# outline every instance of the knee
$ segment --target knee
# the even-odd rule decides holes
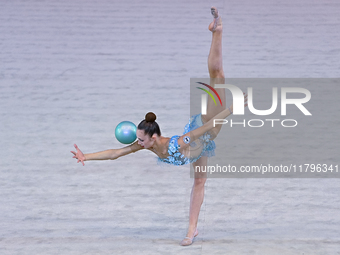
[[[223,69],[217,66],[214,67],[209,69],[209,74],[211,78],[225,78],[225,77]]]
[[[206,178],[195,178],[194,182],[194,186],[199,187],[204,187],[206,180]]]
[[[219,70],[215,72],[215,78],[220,79],[224,79],[225,77],[223,69],[222,68],[220,69]]]

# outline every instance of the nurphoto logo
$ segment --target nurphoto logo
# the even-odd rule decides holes
[[[311,99],[311,95],[310,91],[304,88],[294,87],[281,87],[281,116],[287,116],[287,104],[295,105],[304,115],[308,116],[312,115],[304,105]],[[251,119],[247,121],[245,119],[241,122],[236,122],[231,119],[230,121],[223,119],[214,119],[214,124],[225,124],[230,123],[230,127],[237,125],[241,125],[245,128],[247,123],[249,127],[260,127],[264,126],[265,122],[271,122],[271,126],[274,127],[274,123],[279,121],[283,127],[296,127],[298,123],[295,119],[271,119]],[[253,87],[247,87],[248,99],[248,107],[250,112],[258,116],[267,116],[273,114],[276,110],[278,106],[278,87],[272,87],[272,104],[269,109],[261,110],[255,108],[253,102]],[[244,95],[242,90],[238,86],[227,84],[216,84],[214,88],[226,88],[231,92],[233,101],[233,115],[244,115]],[[201,114],[206,116],[207,108],[207,94],[202,94],[201,99]],[[303,94],[304,98],[288,98],[288,93]],[[206,86],[212,90],[220,100],[220,98],[215,89],[208,85],[203,83],[199,83]],[[216,106],[216,101],[211,93],[204,89],[198,88],[208,93],[214,101]],[[221,99],[220,101],[222,106]]]

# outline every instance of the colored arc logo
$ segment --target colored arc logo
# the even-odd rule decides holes
[[[207,87],[212,91],[215,93],[218,98],[221,105],[222,107],[222,102],[220,97],[216,90],[211,86],[201,82],[196,82]],[[216,105],[217,105],[216,101],[214,97],[211,92],[210,92],[207,90],[203,88],[197,87],[197,88],[202,90],[206,92],[206,93],[210,95],[210,96],[213,100],[215,104]]]

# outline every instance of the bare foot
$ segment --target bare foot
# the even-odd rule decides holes
[[[219,15],[217,8],[213,6],[212,8],[211,6],[211,14],[212,14],[214,18],[213,22],[210,23],[209,28],[209,29],[211,32],[222,31],[222,20],[220,16]]]

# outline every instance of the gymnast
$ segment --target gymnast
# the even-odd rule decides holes
[[[112,149],[94,153],[83,154],[76,144],[74,144],[76,151],[72,151],[75,158],[84,165],[84,161],[97,160],[113,160],[126,155],[145,149],[152,151],[157,155],[159,161],[174,165],[193,164],[194,170],[197,165],[201,168],[207,165],[208,157],[213,156],[215,148],[214,140],[221,129],[222,125],[214,125],[214,119],[225,119],[233,112],[233,105],[226,108],[225,89],[221,88],[215,88],[220,97],[223,104],[216,106],[212,99],[208,97],[207,110],[206,116],[199,114],[191,117],[188,124],[185,127],[184,134],[180,136],[176,135],[170,138],[162,136],[159,126],[156,121],[156,115],[151,112],[147,113],[144,120],[139,123],[136,134],[138,140],[128,146],[118,149]],[[224,74],[222,64],[222,21],[217,9],[212,6],[211,11],[213,19],[208,28],[212,33],[212,41],[210,51],[208,58],[208,66],[210,78],[210,86],[214,87],[217,84],[224,84]],[[189,224],[186,236],[180,244],[184,246],[191,245],[194,239],[198,234],[197,225],[200,209],[203,202],[204,194],[204,188],[206,180],[206,173],[201,172],[195,174],[190,200]],[[245,106],[247,106],[247,95],[245,95]]]

